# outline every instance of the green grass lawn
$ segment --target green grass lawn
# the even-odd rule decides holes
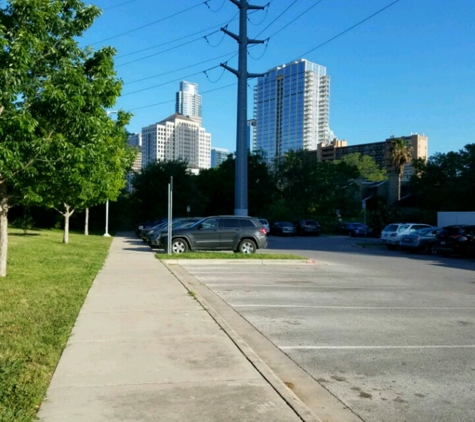
[[[95,235],[86,236],[76,233],[70,233],[69,244],[62,244],[63,232],[58,230],[30,231],[25,235],[22,230],[9,229],[8,244],[7,278],[0,278],[0,422],[23,422],[35,420],[35,415],[40,405],[83,302],[95,276],[104,263],[112,238]]]
[[[252,254],[221,252],[185,252],[187,253],[169,255],[166,253],[157,253],[156,256],[159,259],[228,259],[226,260],[235,259],[266,259],[264,260],[273,259],[277,259],[290,260],[294,259],[303,260],[307,260],[308,258],[296,255],[290,254],[280,254],[266,253]]]

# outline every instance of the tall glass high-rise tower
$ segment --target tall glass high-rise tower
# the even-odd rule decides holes
[[[290,150],[316,150],[319,143],[326,144],[330,142],[329,109],[330,77],[326,75],[326,68],[322,66],[303,59],[270,69],[267,73],[259,78],[254,90],[254,117],[256,124],[253,142],[253,150],[259,150],[264,151],[266,158],[270,163]]]
[[[185,81],[180,81],[180,91],[176,93],[176,105],[175,109],[176,113],[192,118],[194,120],[199,120],[201,123],[202,115],[202,104],[201,95],[198,94],[198,84]]]

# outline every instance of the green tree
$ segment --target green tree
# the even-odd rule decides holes
[[[203,211],[203,199],[196,187],[195,180],[195,176],[188,170],[186,161],[180,160],[172,161],[161,161],[149,164],[139,173],[135,175],[132,182],[134,191],[130,198],[134,203],[136,210],[135,214],[140,221],[151,221],[167,216],[168,208],[168,185],[172,176],[173,178],[173,209],[174,216],[180,217],[187,216],[187,210],[189,206],[192,215],[199,216]]]
[[[392,140],[389,152],[390,156],[389,158],[391,164],[394,168],[398,179],[397,184],[397,199],[399,202],[401,195],[401,180],[404,173],[404,169],[406,164],[411,163],[412,159],[411,151],[412,147],[407,146],[403,138],[398,138],[393,140]]]
[[[380,168],[372,157],[368,155],[361,155],[361,153],[353,153],[345,156],[340,160],[335,161],[337,162],[341,161],[349,165],[355,166],[358,170],[362,179],[373,182],[377,182],[387,180],[387,171]]]
[[[338,209],[343,213],[351,214],[358,201],[357,195],[358,187],[353,181],[360,175],[357,168],[344,162],[318,162],[314,156],[305,151],[290,151],[280,159],[275,171],[276,183],[287,209],[287,214],[295,219],[313,216],[318,217],[325,216],[330,218],[335,215],[335,210]]]
[[[99,14],[100,10],[93,6],[86,6],[79,0],[60,1],[50,0],[9,0],[0,9],[0,251],[0,276],[6,276],[8,209],[25,198],[29,200],[35,199],[35,193],[30,189],[39,173],[37,164],[44,165],[48,161],[51,148],[61,149],[60,145],[64,142],[64,137],[53,130],[42,127],[34,111],[33,105],[51,82],[51,76],[56,74],[65,62],[71,61],[78,53],[76,38],[81,36]],[[63,99],[65,105],[70,101],[81,100],[76,97]]]
[[[464,148],[456,152],[452,151],[447,153],[438,153],[430,157],[427,161],[421,160],[415,160],[414,165],[416,170],[415,174],[411,179],[411,190],[417,201],[417,205],[422,209],[436,211],[473,211],[475,208],[475,196],[473,193],[475,189],[475,144],[467,144]]]

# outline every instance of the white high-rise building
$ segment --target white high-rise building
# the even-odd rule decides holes
[[[202,117],[202,102],[201,95],[198,94],[198,84],[185,81],[180,81],[180,90],[176,94],[176,101],[175,112],[182,115],[201,121]]]
[[[196,173],[201,169],[206,169],[210,168],[211,152],[211,134],[206,132],[205,128],[201,127],[201,123],[189,117],[179,114],[174,114],[161,122],[142,128],[142,166],[144,167],[153,162],[168,160],[176,160],[181,159],[187,161],[189,169]]]
[[[254,108],[255,130],[253,142],[253,150],[263,150],[267,160],[272,163],[275,158],[283,156],[288,150],[316,150],[319,143],[328,144],[331,140],[331,132],[329,126],[329,110],[330,78],[326,73],[326,68],[322,66],[303,59],[273,68],[259,78],[254,90]]]

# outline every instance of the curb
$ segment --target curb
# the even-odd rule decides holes
[[[179,265],[179,262],[184,260],[160,260],[165,266],[189,292],[193,292],[194,297],[209,314],[231,340],[254,367],[277,393],[292,409],[300,418],[304,422],[324,422],[319,417],[314,414],[306,404],[301,401],[272,370],[254,351],[228,324],[221,316],[198,292],[194,291],[186,279],[179,274],[169,265]],[[208,260],[211,261],[219,261],[220,264],[231,262],[225,260]],[[186,260],[186,262],[193,261],[203,262],[207,260]],[[232,262],[241,261],[243,260],[233,260]],[[261,260],[264,261],[274,261],[272,260]],[[302,264],[303,260],[298,263]]]
[[[321,264],[321,263],[311,259],[306,260],[302,260],[296,259],[296,260],[262,259],[158,259],[166,265],[179,265],[182,263],[197,265],[224,265],[222,264],[231,265],[236,264],[243,265],[241,264],[252,265],[301,265],[303,264],[308,265],[312,265]]]

